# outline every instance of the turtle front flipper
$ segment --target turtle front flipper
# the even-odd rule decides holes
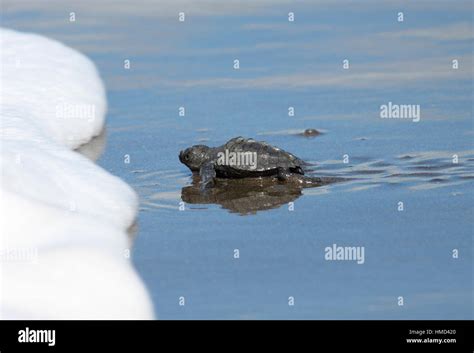
[[[214,180],[216,176],[215,166],[213,161],[209,162],[208,162],[201,166],[200,171],[200,179],[201,177],[200,188],[201,190],[205,190],[206,188],[210,188],[214,186]]]
[[[278,168],[277,177],[279,181],[287,181],[292,174],[290,170],[287,168],[280,167]]]

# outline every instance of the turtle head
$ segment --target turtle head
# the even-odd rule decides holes
[[[203,145],[196,145],[179,152],[179,160],[184,164],[192,171],[199,171],[202,165],[208,161],[210,157],[210,147]]]

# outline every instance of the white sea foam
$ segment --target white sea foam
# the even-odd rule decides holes
[[[80,53],[57,42],[41,36],[0,29],[1,45],[1,129],[0,152],[1,187],[0,208],[1,219],[0,258],[0,318],[9,319],[148,319],[153,317],[153,310],[147,291],[124,254],[129,245],[126,230],[133,222],[137,211],[137,198],[132,189],[118,178],[108,173],[83,156],[72,150],[99,134],[103,128],[106,109],[106,102],[104,88],[92,62]]]

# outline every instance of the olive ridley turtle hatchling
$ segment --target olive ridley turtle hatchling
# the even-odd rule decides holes
[[[311,178],[303,177],[304,173],[304,167],[309,164],[290,153],[264,142],[240,137],[236,137],[221,146],[213,148],[203,145],[195,145],[180,152],[179,156],[179,160],[184,164],[193,172],[199,172],[201,179],[201,188],[203,189],[214,186],[215,178],[241,178],[276,177],[281,181],[296,180],[302,184],[310,184],[314,186],[321,183],[321,178]]]

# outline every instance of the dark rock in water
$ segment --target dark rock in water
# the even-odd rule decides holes
[[[429,182],[434,183],[443,183],[448,181],[447,179],[441,178],[432,178],[434,179],[430,179]]]
[[[413,156],[408,155],[404,155],[400,157],[399,158],[399,159],[406,160],[416,158]]]
[[[303,133],[304,136],[309,137],[313,137],[317,136],[321,134],[318,130],[310,128],[308,129],[306,129]]]

